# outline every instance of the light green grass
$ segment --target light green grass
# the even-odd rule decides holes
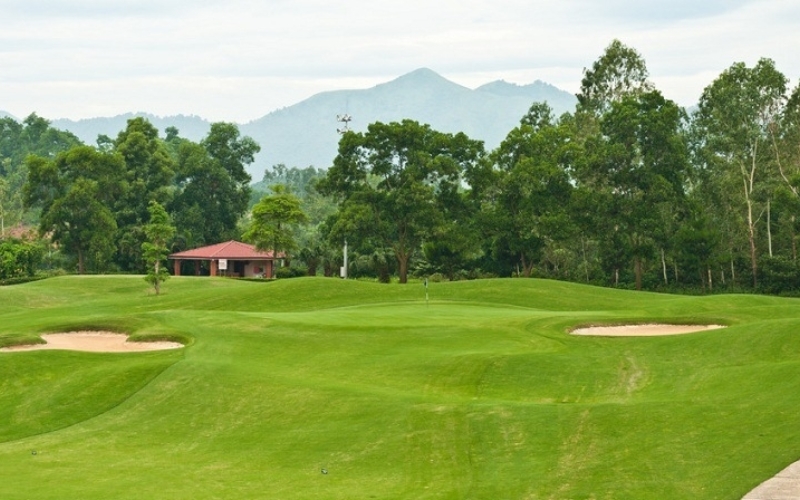
[[[144,338],[171,338],[189,344],[183,350],[124,354],[98,354],[55,351],[0,353],[0,498],[5,499],[301,499],[398,498],[421,499],[735,499],[800,456],[800,300],[752,296],[683,297],[611,290],[542,280],[500,280],[431,284],[428,304],[421,284],[389,285],[328,279],[301,279],[262,283],[188,277],[169,280],[162,296],[151,295],[141,277],[64,277],[0,289],[0,345],[32,341],[45,332],[92,328],[110,329]],[[674,337],[622,338],[572,337],[566,331],[577,325],[651,321],[725,323],[730,328]]]

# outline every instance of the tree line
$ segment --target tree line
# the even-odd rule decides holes
[[[245,170],[260,147],[231,124],[213,124],[207,138],[194,144],[169,127],[164,138],[143,118],[132,119],[116,138],[100,137],[96,146],[81,145],[72,134],[54,130],[34,114],[19,125],[11,119],[0,120],[0,221],[38,220],[38,227],[81,272],[142,272],[150,202],[164,206],[176,230],[170,248],[178,250],[240,237],[287,253],[288,268],[282,274],[338,274],[345,239],[350,249],[351,275],[406,282],[410,276],[453,279],[489,276],[535,276],[641,289],[670,290],[756,290],[779,294],[800,289],[797,236],[800,213],[800,86],[790,90],[789,81],[768,58],[754,64],[734,63],[705,88],[695,109],[688,112],[666,97],[652,84],[642,55],[615,39],[584,74],[575,111],[556,117],[546,103],[535,103],[494,151],[462,133],[444,133],[412,120],[370,124],[365,132],[344,132],[331,166],[326,169],[275,166],[254,186]]]
[[[797,259],[797,238],[800,204],[800,85],[790,92],[788,80],[769,59],[761,59],[752,67],[736,62],[703,90],[697,108],[690,113],[662,95],[650,80],[645,61],[637,51],[615,40],[584,74],[575,111],[556,118],[547,104],[535,102],[497,149],[489,151],[463,134],[444,134],[412,121],[370,125],[365,133],[345,133],[339,144],[339,152],[318,189],[337,200],[338,210],[326,223],[329,238],[352,241],[360,252],[380,252],[392,256],[393,268],[403,283],[413,269],[450,278],[474,275],[539,276],[642,289],[760,290],[777,293],[800,289],[800,270]]]
[[[250,178],[245,169],[260,148],[250,137],[241,137],[236,126],[228,123],[213,123],[206,138],[198,143],[180,137],[178,130],[168,127],[165,138],[160,138],[157,129],[144,118],[131,119],[115,139],[100,135],[95,146],[84,145],[72,134],[52,129],[44,119],[31,115],[21,125],[8,118],[0,121],[3,145],[9,144],[8,151],[3,151],[3,181],[15,187],[2,195],[2,203],[16,211],[5,210],[3,214],[9,223],[29,220],[38,221],[38,232],[52,243],[64,260],[57,264],[80,272],[115,272],[138,273],[146,271],[143,245],[147,239],[145,229],[150,220],[152,202],[165,207],[175,227],[175,235],[169,245],[174,251],[236,238],[241,234],[239,223],[250,202]],[[25,140],[29,136],[41,138],[37,141]]]

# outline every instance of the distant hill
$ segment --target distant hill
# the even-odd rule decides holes
[[[198,116],[189,116],[181,115],[162,117],[147,113],[141,112],[137,113],[128,113],[111,117],[92,118],[79,120],[61,119],[52,120],[52,127],[70,131],[87,144],[95,145],[98,135],[103,134],[115,138],[126,126],[128,120],[137,117],[146,117],[161,133],[163,138],[166,127],[173,126],[178,128],[181,136],[197,142],[206,136],[210,127],[210,122]]]
[[[282,163],[288,166],[328,168],[336,154],[339,137],[337,115],[348,114],[353,117],[349,127],[355,131],[365,131],[368,124],[378,121],[387,122],[413,119],[444,132],[463,132],[472,138],[483,140],[488,150],[495,148],[528,110],[533,101],[548,101],[557,116],[574,108],[577,99],[572,94],[540,81],[527,85],[517,85],[497,80],[472,90],[446,79],[430,69],[419,69],[388,82],[366,89],[322,92],[291,106],[274,111],[259,119],[239,125],[240,131],[256,140],[262,149],[249,171],[255,181],[260,181],[266,168]],[[127,120],[135,116],[146,116],[162,133],[167,126],[176,126],[182,136],[196,141],[205,136],[210,126],[209,122],[197,116],[161,117],[140,113],[113,117],[78,120],[53,120],[53,126],[71,131],[88,144],[94,144],[99,133],[114,137],[124,128]]]
[[[1,110],[0,111],[0,119],[4,118],[9,117],[17,121],[19,121],[19,119],[13,115],[5,111]]]

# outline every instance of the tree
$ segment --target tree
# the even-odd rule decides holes
[[[371,238],[376,240],[375,248],[391,248],[397,261],[400,283],[406,283],[410,258],[421,249],[422,242],[433,236],[436,229],[448,216],[450,203],[457,199],[462,175],[467,166],[477,161],[483,151],[482,142],[470,140],[465,134],[445,134],[411,120],[386,124],[378,122],[369,125],[366,133],[344,133],[339,144],[339,152],[320,187],[323,194],[333,195],[341,200],[340,215],[332,228],[332,232],[349,240]]]
[[[565,128],[554,122],[551,109],[545,103],[534,103],[516,128],[512,130],[491,157],[496,169],[494,176],[496,190],[492,195],[493,201],[484,207],[485,234],[491,238],[493,254],[500,258],[507,256],[514,260],[513,265],[521,267],[523,276],[530,276],[533,268],[542,258],[542,254],[549,241],[564,238],[564,230],[568,225],[567,214],[572,186],[568,175],[570,139]]]
[[[26,160],[28,178],[24,188],[24,200],[26,207],[41,207],[41,217],[39,227],[40,234],[50,234],[52,242],[60,244],[63,250],[77,259],[79,273],[85,273],[88,262],[97,270],[106,269],[115,249],[114,238],[117,226],[111,207],[124,190],[121,178],[124,168],[120,156],[100,152],[88,146],[76,146],[50,160],[37,156],[29,156]]]
[[[766,181],[768,170],[773,159],[769,153],[770,128],[774,126],[784,102],[787,85],[786,77],[776,69],[773,60],[761,58],[754,67],[748,68],[743,62],[736,63],[726,70],[710,85],[704,89],[694,120],[696,139],[699,144],[697,148],[699,160],[722,179],[728,179],[731,187],[738,185],[741,203],[745,214],[753,287],[757,287],[758,264],[756,236],[756,227],[758,220],[757,194],[761,184]]]
[[[581,83],[581,91],[577,96],[580,108],[584,111],[600,116],[609,110],[612,103],[621,100],[624,96],[644,93],[653,90],[653,86],[648,80],[649,75],[644,58],[635,49],[628,47],[615,38],[605,50],[602,56],[594,62],[591,69],[584,69],[584,76]]]
[[[276,256],[281,252],[289,253],[295,251],[298,247],[292,232],[292,225],[305,223],[308,219],[305,213],[301,210],[299,198],[287,192],[284,186],[279,185],[272,187],[275,194],[264,196],[252,210],[252,219],[249,228],[243,237],[248,241],[253,242],[259,251],[272,250]]]
[[[123,195],[116,200],[113,209],[118,227],[116,261],[124,271],[141,271],[143,262],[141,251],[145,235],[142,228],[149,217],[149,205],[153,200],[165,206],[171,198],[175,164],[164,143],[158,136],[158,130],[145,118],[137,117],[128,120],[126,128],[119,133],[113,144],[113,150],[122,157],[125,167],[123,179],[124,185]]]
[[[194,245],[214,243],[237,237],[237,221],[246,213],[250,196],[250,177],[244,166],[251,163],[260,148],[250,137],[240,137],[238,129],[235,125],[226,123],[214,123],[205,139],[198,144],[187,141],[176,141],[178,160],[176,180],[178,189],[170,208],[175,220],[178,231],[186,241]]]
[[[148,207],[150,218],[149,223],[144,226],[144,233],[146,237],[146,241],[142,243],[142,254],[146,264],[147,272],[145,280],[153,286],[156,294],[160,294],[161,284],[169,278],[169,273],[166,267],[162,265],[165,261],[169,253],[169,245],[175,233],[175,228],[163,206],[157,202],[151,201]]]
[[[97,182],[90,179],[80,178],[69,186],[64,195],[56,199],[42,215],[40,225],[40,233],[52,232],[51,240],[61,245],[67,252],[77,257],[79,275],[85,273],[88,260],[97,271],[105,269],[114,251],[114,242],[113,237],[117,228],[113,215],[105,205],[98,201],[101,191]]]
[[[50,122],[32,113],[21,123],[9,117],[0,118],[0,183],[5,183],[0,188],[0,225],[7,227],[21,223],[36,220],[37,214],[30,211],[26,212],[21,194],[27,179],[26,157],[31,154],[52,160],[58,153],[80,144],[79,140],[73,134],[50,127]]]
[[[642,94],[630,95],[614,103],[602,119],[601,128],[603,135],[591,165],[597,184],[598,193],[602,193],[603,203],[598,206],[606,228],[627,240],[625,245],[633,262],[636,288],[641,290],[644,261],[654,253],[658,237],[666,223],[666,218],[682,204],[688,171],[688,155],[682,128],[684,113],[674,102],[666,99],[657,90]]]

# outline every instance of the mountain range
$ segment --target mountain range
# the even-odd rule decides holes
[[[353,118],[349,123],[350,130],[365,131],[369,123],[399,121],[406,118],[429,124],[434,129],[449,133],[463,132],[473,139],[483,140],[487,149],[494,149],[518,123],[534,101],[546,101],[557,115],[573,110],[577,100],[574,95],[541,81],[525,85],[519,85],[497,80],[472,90],[448,80],[430,69],[422,68],[411,72],[393,80],[367,89],[322,92],[298,103],[272,112],[258,119],[239,125],[240,133],[251,137],[259,143],[262,149],[249,171],[254,181],[260,180],[265,170],[276,164],[283,164],[290,167],[329,167],[336,154],[339,135],[337,131],[344,124],[336,120],[338,115],[348,115]],[[76,120],[62,119],[52,120],[52,127],[70,131],[88,144],[94,144],[99,133],[114,137],[126,126],[127,120],[135,116],[145,116],[162,132],[168,125],[178,128],[182,137],[197,141],[207,134],[211,123],[198,116],[184,115],[161,117],[145,113],[130,113],[113,117]]]

